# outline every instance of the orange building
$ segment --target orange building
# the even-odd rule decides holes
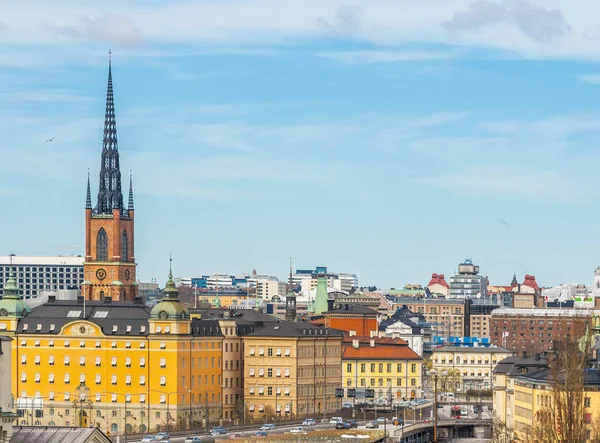
[[[85,217],[86,240],[85,249],[84,274],[85,280],[82,284],[82,295],[89,300],[103,300],[109,297],[115,300],[124,300],[133,301],[137,294],[136,267],[134,252],[134,210],[132,184],[130,176],[129,202],[125,207],[121,187],[121,179],[113,93],[111,66],[109,61],[108,81],[102,155],[97,202],[96,206],[92,207],[89,175],[87,186]]]
[[[325,311],[323,315],[325,322],[325,327],[344,331],[353,335],[364,336],[369,336],[372,331],[378,331],[378,323],[377,319],[378,313],[372,309],[361,305],[355,305],[345,304],[336,309]]]

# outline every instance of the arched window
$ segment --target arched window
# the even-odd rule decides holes
[[[97,250],[97,261],[108,261],[108,240],[106,232],[103,227],[98,231],[97,238],[97,245],[96,243]]]
[[[121,261],[123,262],[127,262],[129,261],[128,248],[128,238],[126,230],[123,230],[122,239],[122,248]]]

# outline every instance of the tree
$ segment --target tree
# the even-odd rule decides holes
[[[553,347],[548,356],[548,364],[549,368],[547,374],[548,394],[540,396],[541,406],[533,418],[533,425],[529,437],[532,441],[558,443],[570,443],[587,441],[588,427],[591,421],[587,419],[585,409],[585,397],[586,373],[595,339],[587,326],[583,335],[575,324],[568,325],[564,323],[565,330],[558,336],[565,338],[560,341],[554,341]]]

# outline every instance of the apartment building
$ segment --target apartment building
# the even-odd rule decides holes
[[[405,297],[399,297],[394,300],[393,308],[394,312],[399,308],[405,306],[411,311],[415,313],[424,315],[426,322],[431,323],[432,332],[435,337],[461,337],[466,336],[466,326],[467,314],[466,301],[461,299],[421,298]]]
[[[398,338],[345,336],[343,341],[342,372],[345,402],[364,401],[366,398],[366,389],[373,389],[375,398],[399,399],[420,398],[422,394],[422,373],[423,361],[421,357],[409,347],[407,342]]]
[[[496,347],[476,347],[454,346],[444,346],[433,350],[431,359],[433,367],[442,378],[445,385],[440,388],[445,391],[464,392],[471,389],[484,390],[492,389],[493,384],[493,372],[498,362],[514,355],[514,352],[504,348]]]
[[[247,334],[243,337],[244,351],[244,397],[248,415],[247,419],[257,422],[298,417],[323,417],[331,414],[341,407],[340,399],[335,396],[336,390],[342,386],[341,365],[342,333],[333,329],[315,326],[304,322],[279,322],[266,324]]]

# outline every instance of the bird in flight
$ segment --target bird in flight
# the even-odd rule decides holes
[[[45,143],[52,142],[54,141],[55,137],[53,137],[51,138],[46,140]]]

